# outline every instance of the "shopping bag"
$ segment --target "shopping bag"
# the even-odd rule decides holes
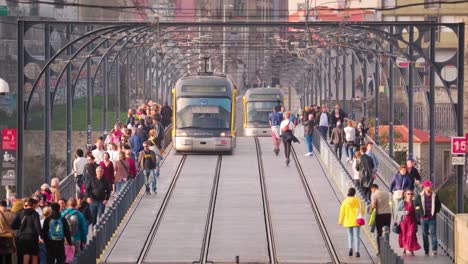
[[[71,263],[73,260],[75,252],[75,247],[72,245],[65,245],[65,249],[66,263]]]
[[[374,207],[374,210],[373,208],[369,218],[368,224],[369,226],[373,226],[375,223],[376,210]]]

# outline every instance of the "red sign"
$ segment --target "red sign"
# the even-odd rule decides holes
[[[465,154],[466,152],[466,146],[467,142],[466,141],[466,137],[453,137],[451,138],[452,146],[452,155],[456,155]]]
[[[16,147],[17,134],[17,130],[15,129],[2,129],[2,149],[5,150],[16,150],[17,146]]]
[[[468,153],[468,148],[466,146],[468,146],[468,133],[465,134],[466,143],[465,147],[466,153]]]

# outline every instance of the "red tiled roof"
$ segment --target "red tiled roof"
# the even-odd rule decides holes
[[[366,15],[370,15],[373,14],[373,11],[356,8],[351,8],[344,11],[338,11],[325,6],[321,7],[317,7],[317,15],[314,9],[309,10],[309,17],[313,18],[316,14],[318,21],[344,21],[342,20],[351,21],[363,21]],[[299,10],[289,15],[289,22],[302,22],[305,20],[305,16],[306,10]]]
[[[394,125],[394,129],[395,133],[401,134],[400,138],[395,137],[394,142],[397,143],[408,143],[409,139],[409,129],[404,125]],[[429,143],[429,132],[423,130],[417,129],[413,129],[413,139],[414,143]],[[450,143],[452,138],[448,137],[439,135],[435,135],[435,143]],[[389,127],[388,125],[380,125],[379,128],[379,136],[388,135]],[[374,128],[369,128],[369,134],[372,138],[374,134]],[[386,142],[386,139],[380,139]]]

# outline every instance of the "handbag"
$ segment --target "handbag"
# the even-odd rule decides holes
[[[365,221],[362,215],[361,203],[359,201],[359,206],[357,210],[358,210],[357,213],[356,223],[360,226],[361,226],[365,224]]]
[[[401,230],[400,223],[399,223],[395,221],[392,228],[392,232],[396,234],[400,234],[401,232]]]
[[[65,245],[65,251],[66,261],[64,262],[69,263],[71,263],[73,260],[75,252],[75,247],[72,245]]]

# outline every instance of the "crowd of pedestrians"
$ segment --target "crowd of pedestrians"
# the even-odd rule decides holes
[[[10,200],[0,200],[0,263],[11,264],[16,259],[17,263],[69,263],[74,255],[86,247],[88,234],[98,222],[112,196],[116,196],[123,188],[127,182],[138,177],[145,177],[146,193],[151,195],[150,190],[156,195],[156,177],[160,175],[159,168],[164,150],[164,129],[171,124],[172,110],[166,102],[162,108],[159,104],[151,102],[142,104],[135,110],[129,109],[126,123],[117,122],[108,136],[98,138],[93,146],[87,146],[86,152],[82,149],[76,149],[73,165],[73,171],[76,184],[76,195],[72,197],[61,197],[58,178],[53,178],[50,183],[41,185],[38,191],[29,198],[21,199],[16,199],[15,195],[10,195]]]
[[[348,196],[343,202],[340,210],[339,223],[348,229],[348,237],[349,255],[359,257],[359,242],[360,226],[355,219],[360,217],[363,202],[356,197],[356,189],[360,190],[364,199],[369,202],[368,213],[373,215],[372,232],[376,233],[378,251],[377,255],[380,255],[380,240],[384,226],[395,231],[391,224],[398,227],[398,243],[404,255],[408,254],[412,255],[421,248],[416,235],[420,224],[422,231],[424,255],[437,255],[437,244],[436,215],[440,211],[441,205],[439,198],[432,188],[432,184],[429,180],[422,183],[422,178],[415,166],[414,158],[408,157],[406,164],[400,166],[390,183],[388,190],[382,190],[375,182],[380,162],[374,151],[373,142],[366,140],[368,129],[364,116],[356,124],[354,120],[349,119],[346,113],[337,104],[331,112],[324,103],[320,106],[314,105],[305,107],[302,113],[302,124],[304,128],[304,135],[307,146],[307,156],[313,156],[313,148],[312,141],[315,129],[325,141],[330,143],[332,149],[338,160],[342,160],[342,152],[344,148],[347,163],[351,165],[352,179],[354,187],[349,189]]]

